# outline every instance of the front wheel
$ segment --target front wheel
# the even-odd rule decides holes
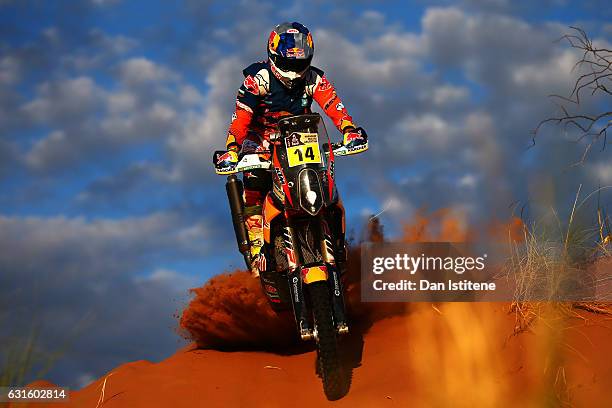
[[[324,390],[326,395],[329,400],[336,400],[342,397],[343,393],[343,383],[342,368],[339,356],[336,332],[333,322],[330,298],[327,282],[322,281],[313,283],[308,286],[317,335],[318,366],[320,374],[322,378]]]

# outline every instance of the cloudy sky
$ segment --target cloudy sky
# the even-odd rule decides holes
[[[47,377],[61,384],[80,386],[126,360],[166,358],[180,344],[173,315],[182,309],[189,287],[200,285],[212,275],[240,266],[224,195],[223,178],[214,175],[210,163],[212,151],[222,147],[244,66],[264,58],[268,33],[277,22],[298,20],[311,28],[317,49],[314,64],[326,71],[357,123],[368,130],[372,146],[369,153],[338,162],[337,173],[351,228],[358,234],[367,215],[385,210],[381,217],[390,234],[417,209],[451,207],[472,223],[509,217],[512,202],[554,204],[561,213],[569,206],[579,184],[587,192],[612,183],[610,149],[594,148],[584,166],[569,167],[581,157],[584,145],[570,142],[575,135],[552,126],[543,129],[534,148],[528,150],[536,123],[559,110],[546,95],[569,93],[577,74],[571,70],[579,54],[557,39],[575,24],[585,29],[599,43],[612,49],[612,11],[606,1],[517,1],[503,0],[351,2],[190,1],[174,2],[91,0],[49,2],[0,0],[0,326],[0,341],[9,342],[37,327],[42,350],[66,353]],[[604,108],[605,100],[587,97],[580,109],[589,113]],[[601,199],[609,209],[610,190],[606,190]]]

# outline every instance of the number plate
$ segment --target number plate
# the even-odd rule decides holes
[[[321,157],[319,148],[318,137],[317,133],[302,133],[296,132],[285,138],[285,142],[289,166],[292,167],[305,164],[316,163],[321,163]]]

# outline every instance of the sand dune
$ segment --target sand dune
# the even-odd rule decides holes
[[[612,319],[601,315],[584,314],[580,317],[562,318],[551,314],[547,320],[535,323],[532,330],[512,337],[515,321],[506,304],[476,304],[459,303],[439,305],[416,304],[404,314],[379,320],[364,334],[355,333],[344,342],[346,365],[352,368],[352,381],[348,394],[341,400],[331,403],[326,400],[315,372],[313,350],[283,355],[263,351],[235,352],[197,349],[193,344],[160,363],[140,361],[122,365],[83,389],[72,393],[70,403],[55,407],[225,407],[242,406],[255,407],[324,406],[329,405],[353,407],[404,406],[426,407],[461,406],[509,407],[514,406],[607,406],[612,402],[612,365],[609,359]]]
[[[346,299],[352,321],[351,334],[341,342],[343,364],[347,373],[348,393],[336,402],[327,402],[315,370],[315,351],[297,341],[291,315],[276,315],[268,306],[257,281],[244,272],[218,275],[201,288],[193,289],[194,298],[182,315],[180,324],[184,334],[194,343],[159,363],[139,361],[120,366],[81,390],[73,392],[68,404],[49,404],[50,407],[148,407],[314,407],[332,405],[342,407],[531,407],[554,406],[603,407],[612,405],[612,361],[609,357],[612,345],[612,316],[548,304],[538,304],[538,313],[529,325],[517,331],[517,316],[506,303],[417,303],[405,304],[361,303],[360,298],[360,259],[357,247],[350,254],[349,270],[346,276]],[[425,238],[431,240],[424,222],[406,229],[406,242]],[[450,233],[458,242],[466,237],[454,222],[443,223],[440,234],[445,240]],[[381,231],[373,229],[369,239],[382,239]]]

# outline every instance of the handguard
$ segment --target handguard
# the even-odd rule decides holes
[[[361,153],[369,149],[367,133],[362,128],[358,128],[344,134],[343,142],[337,144],[333,143],[331,147],[335,156],[342,156],[351,155]],[[329,148],[324,148],[327,154],[329,154]]]
[[[229,175],[237,172],[236,168],[238,163],[238,156],[236,152],[232,151],[215,151],[213,154],[213,159],[212,159],[215,169],[216,174],[221,175]]]
[[[236,167],[236,171],[241,172],[256,169],[262,169],[266,170],[270,168],[271,164],[270,160],[263,160],[260,156],[261,153],[254,154],[247,154],[242,157],[238,163]]]
[[[271,165],[270,160],[262,160],[260,156],[261,152],[243,155],[238,161],[238,154],[233,151],[215,151],[213,155],[213,162],[216,174],[221,175],[228,175],[255,169],[269,169]]]
[[[340,143],[332,143],[331,146],[334,156],[343,156],[352,155],[364,152],[369,149],[368,142],[367,141],[357,146],[347,146]],[[328,144],[327,143],[322,146],[325,153],[328,157],[330,153]]]
[[[339,144],[332,144],[333,152],[334,156],[344,156],[356,154],[361,153],[367,150],[369,146],[367,141],[363,143],[356,146],[352,146],[350,147],[345,145]]]

